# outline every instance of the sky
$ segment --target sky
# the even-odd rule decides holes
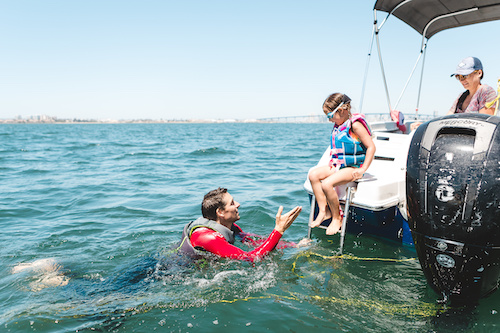
[[[373,25],[373,2],[364,0],[341,1],[333,0],[256,0],[252,1],[236,0],[140,0],[0,0],[0,119],[43,114],[60,118],[101,119],[257,119],[273,117],[320,115],[323,101],[330,93],[343,92],[350,96],[357,112],[370,113],[389,112],[375,45],[370,59],[363,105],[360,111],[361,95]],[[496,88],[500,72],[500,44],[497,37],[500,30],[500,20],[439,32],[429,40],[424,73],[419,113],[444,115],[463,88],[457,80],[450,77],[459,61],[468,56],[476,56],[483,62],[485,76],[482,82]],[[419,54],[422,39],[418,33],[392,16],[380,32],[381,48],[392,107],[394,107]],[[421,61],[416,72],[397,108],[406,114],[415,114]],[[379,12],[379,19],[386,16]]]

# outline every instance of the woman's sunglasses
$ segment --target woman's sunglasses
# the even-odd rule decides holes
[[[478,72],[477,70],[467,75],[463,75],[457,74],[455,76],[456,79],[460,81],[467,79],[470,75],[477,73]]]

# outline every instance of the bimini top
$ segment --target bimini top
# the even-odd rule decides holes
[[[452,28],[500,19],[500,1],[486,0],[378,0],[375,4],[374,9],[392,14],[413,28],[425,38],[429,38],[440,31]]]

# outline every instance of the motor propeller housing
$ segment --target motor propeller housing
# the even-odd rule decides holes
[[[421,125],[414,134],[410,146],[407,164],[406,191],[408,220],[421,266],[428,282],[436,292],[450,298],[451,302],[464,303],[474,303],[498,289],[500,270],[500,117],[477,114],[456,114],[435,119]]]

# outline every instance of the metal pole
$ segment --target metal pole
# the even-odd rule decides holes
[[[393,110],[392,109],[390,101],[389,92],[388,90],[386,77],[382,59],[381,52],[379,37],[379,30],[381,29],[376,29],[375,34],[377,46],[379,61],[383,79],[383,81],[385,89],[387,101],[389,107],[389,111]],[[376,12],[374,9],[374,20],[377,21],[376,16]]]
[[[374,21],[374,27],[373,25],[372,35],[371,39],[367,58],[365,66],[365,70],[363,82],[362,87],[360,102],[359,108],[359,112],[362,113],[362,109],[365,91],[366,84],[369,67],[369,66],[373,44],[375,32],[376,31],[377,21]]]
[[[316,196],[312,195],[311,200],[311,205],[309,217],[308,228],[308,233],[307,238],[311,238],[312,229],[311,227],[311,223],[312,223],[314,219],[315,205],[316,202],[315,197]]]
[[[415,118],[418,119],[419,102],[420,102],[421,91],[423,79],[424,70],[426,54],[427,46],[427,41],[426,41],[423,47],[423,56],[421,73],[419,87],[417,99],[417,101],[415,113]]]
[[[419,62],[423,52],[422,52],[423,50],[422,49],[413,68],[400,95],[395,105],[395,107],[393,108],[397,110],[399,103],[400,102],[409,83],[414,73],[418,63]]]
[[[365,87],[367,78],[367,74],[369,66],[369,61],[370,61],[373,44],[373,40],[375,35],[377,38],[377,44],[379,60],[381,65],[382,73],[386,90],[387,99],[388,99],[389,108],[391,109],[390,101],[385,76],[385,72],[383,67],[380,49],[380,45],[378,37],[379,32],[382,27],[386,22],[391,15],[400,7],[414,0],[406,0],[403,1],[395,7],[394,7],[392,11],[388,13],[384,20],[383,20],[378,27],[377,16],[377,11],[375,8],[373,12],[374,14],[374,22],[371,41],[370,42],[369,51],[365,68],[365,75],[363,83],[359,109],[362,113],[362,108],[364,96]]]
[[[340,239],[340,253],[341,255],[343,253],[343,249],[345,237],[347,222],[349,211],[353,187],[349,186],[347,189],[347,194],[346,201],[344,209],[344,214],[342,222],[341,232]]]
[[[428,38],[426,38],[428,28],[434,23],[439,20],[444,18],[456,16],[468,13],[479,10],[479,8],[477,7],[472,8],[439,16],[435,18],[428,22],[422,33],[423,38],[422,39],[422,45],[421,50],[423,50],[423,56],[421,76],[420,81],[416,109],[416,119],[418,116],[418,112],[422,85],[425,60]]]

